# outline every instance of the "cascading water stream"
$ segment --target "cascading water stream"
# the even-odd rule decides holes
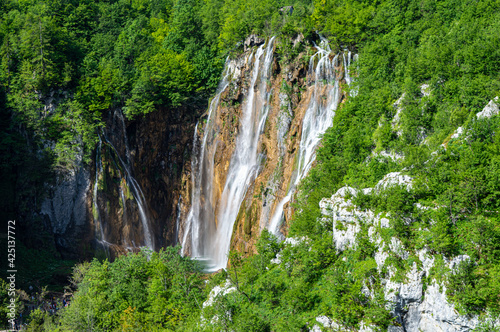
[[[344,51],[343,56],[343,62],[344,68],[348,69],[351,63],[351,51],[347,51],[347,58]],[[352,81],[352,79],[350,75],[348,70],[346,70],[345,73],[345,79],[347,84],[350,85]]]
[[[314,85],[314,89],[303,119],[301,138],[298,156],[298,166],[290,181],[290,188],[285,196],[277,205],[274,213],[268,225],[268,230],[278,237],[282,237],[280,231],[280,227],[283,219],[284,205],[289,202],[294,193],[299,182],[306,176],[312,165],[316,156],[315,151],[321,137],[332,124],[334,115],[340,100],[339,78],[335,74],[334,66],[338,63],[338,54],[330,61],[330,56],[331,50],[326,39],[322,38],[319,46],[316,46],[317,51],[310,59],[308,75]],[[346,81],[349,85],[352,80],[347,69],[350,64],[351,54],[349,51],[346,61],[345,53],[343,56],[344,66],[346,70]]]
[[[102,172],[102,166],[101,155],[102,142],[100,134],[99,136],[99,143],[98,148],[96,152],[96,171],[94,187],[93,192],[93,215],[95,222],[95,230],[97,238],[97,242],[102,246],[106,253],[106,257],[110,258],[109,250],[110,242],[106,241],[103,228],[103,225],[100,214],[97,200],[98,188],[99,177]]]
[[[200,249],[203,245],[199,240],[200,238],[201,223],[210,226],[214,220],[214,211],[212,185],[214,176],[213,171],[213,162],[216,145],[214,141],[217,133],[213,118],[218,107],[222,92],[228,87],[232,73],[232,69],[227,59],[222,81],[219,84],[216,95],[212,100],[209,107],[208,118],[201,145],[197,137],[199,123],[196,124],[194,132],[193,145],[191,168],[192,188],[191,203],[191,207],[185,223],[185,227],[181,243],[182,247],[181,254],[186,254],[190,251],[192,257],[199,257]]]
[[[182,195],[180,195],[178,200],[176,218],[176,223],[174,237],[174,245],[177,246],[179,241],[178,242],[179,230],[181,216],[182,202]]]
[[[345,70],[345,77],[346,83],[350,86],[353,81],[353,79],[350,74],[351,61],[356,62],[358,57],[357,53],[352,56],[352,55],[351,51],[347,51],[347,57],[344,50],[343,57],[343,63]],[[356,96],[358,90],[354,89],[353,88],[350,92],[351,97],[352,96]]]
[[[125,162],[121,157],[118,151],[104,132],[99,135],[99,142],[96,153],[96,176],[93,195],[93,207],[94,219],[96,222],[96,233],[98,242],[107,248],[113,244],[105,239],[105,234],[109,233],[104,230],[103,220],[101,217],[98,204],[98,188],[99,178],[103,171],[102,162],[102,153],[103,143],[111,150],[110,156],[115,168],[118,172],[120,179],[120,185],[119,189],[120,197],[118,198],[122,207],[123,222],[126,224],[132,219],[128,215],[129,211],[127,208],[127,197],[132,198],[136,204],[142,228],[143,241],[138,245],[147,247],[154,251],[154,242],[150,230],[145,197],[136,179],[132,176],[131,167],[130,151],[128,145],[125,123],[122,113],[116,110],[113,117],[119,117],[119,121],[113,122],[119,124],[125,148]],[[134,239],[124,236],[123,241],[120,245],[129,250],[133,250],[136,246]],[[125,194],[126,190],[132,197]]]
[[[273,47],[274,37],[265,45],[260,46],[248,60],[253,63],[252,76],[248,95],[243,104],[242,114],[234,151],[230,161],[225,184],[218,205],[218,212],[216,217],[215,212],[212,192],[213,188],[213,163],[217,143],[214,139],[215,129],[211,115],[217,108],[221,94],[228,85],[227,74],[221,83],[218,93],[210,105],[208,121],[201,147],[199,160],[193,163],[193,169],[198,174],[193,174],[193,193],[191,209],[187,221],[187,230],[184,235],[183,248],[186,249],[188,232],[191,236],[191,256],[208,261],[208,270],[215,270],[226,267],[233,225],[235,221],[242,202],[249,186],[259,172],[260,159],[258,151],[260,135],[263,131],[269,109],[269,98],[270,94],[267,90],[267,83],[270,78],[270,70],[273,58]],[[207,142],[208,137],[212,142]]]
[[[137,205],[139,213],[140,220],[143,227],[143,245],[147,247],[152,250],[154,250],[154,246],[153,241],[149,227],[149,221],[146,212],[146,200],[144,195],[139,185],[136,180],[131,174],[130,168],[129,164],[130,162],[127,155],[127,162],[129,163],[125,163],[118,153],[114,146],[107,137],[108,136],[104,135],[103,136],[106,142],[110,147],[113,151],[119,162],[124,171],[125,179],[126,183],[131,190],[132,195]],[[117,169],[121,169],[120,168],[116,160],[113,157],[113,160]]]
[[[270,94],[267,90],[267,82],[270,76],[270,72],[273,56],[273,38],[264,50],[264,44],[256,51],[251,83],[248,97],[243,106],[243,116],[241,121],[240,132],[237,138],[235,150],[232,156],[223,192],[221,197],[219,211],[217,218],[217,231],[212,241],[212,245],[208,247],[210,256],[213,260],[214,269],[224,268],[227,263],[232,229],[247,189],[258,173],[259,167],[258,143],[260,135],[263,131],[269,109],[269,98]],[[261,57],[263,57],[263,62],[261,68]]]

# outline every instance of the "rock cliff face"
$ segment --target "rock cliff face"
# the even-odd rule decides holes
[[[388,331],[394,332],[415,331],[441,331],[445,332],[470,331],[480,326],[500,326],[500,319],[493,317],[485,317],[461,315],[448,300],[444,284],[432,278],[431,269],[435,267],[436,257],[424,249],[412,254],[405,249],[400,240],[394,237],[386,239],[381,236],[383,229],[389,228],[389,220],[381,214],[375,215],[371,210],[363,211],[353,204],[350,198],[360,194],[356,189],[348,187],[342,187],[332,197],[323,199],[320,204],[323,216],[323,222],[329,222],[333,224],[332,231],[334,243],[339,253],[348,248],[357,246],[357,235],[363,228],[368,228],[369,239],[376,247],[375,259],[379,273],[385,268],[389,270],[387,276],[382,281],[384,295],[387,302],[387,307],[395,318],[398,325],[389,327]],[[394,255],[404,260],[408,259],[410,254],[418,257],[418,263],[414,262],[412,268],[407,272],[402,281],[395,281],[396,270],[391,266],[386,264],[386,260],[389,256]],[[408,188],[411,184],[409,177],[391,173],[374,188],[368,188],[363,191],[369,193],[390,186],[404,186]],[[447,273],[452,273],[462,262],[467,261],[469,257],[462,255],[449,259],[442,257]],[[334,326],[343,331],[341,326],[327,317],[319,317],[317,322],[326,327]],[[375,293],[367,281],[363,292],[365,296],[373,298]],[[362,331],[373,331],[369,326]],[[319,330],[319,326],[312,331]]]
[[[120,109],[107,113],[105,129],[99,133],[100,140],[93,157],[94,162],[84,167],[80,161],[75,169],[58,171],[56,183],[48,188],[48,198],[43,202],[41,212],[52,227],[58,250],[66,257],[90,257],[94,255],[106,255],[112,258],[117,254],[147,246],[157,250],[163,246],[176,245],[176,210],[180,196],[183,167],[189,167],[194,118],[199,110],[184,110],[176,112],[165,108],[133,121],[126,120]]]
[[[88,196],[90,185],[90,176],[89,171],[80,164],[76,168],[58,172],[56,176],[56,183],[52,185],[48,188],[49,195],[43,202],[40,211],[52,229],[57,250],[65,257],[73,258],[86,256],[88,254],[85,250],[85,242],[91,241],[88,220]]]

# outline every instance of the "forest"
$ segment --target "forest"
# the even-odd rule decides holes
[[[415,252],[425,248],[436,260],[423,289],[434,280],[445,287],[446,294],[460,314],[479,317],[478,331],[500,331],[499,325],[489,325],[488,317],[500,317],[500,116],[478,117],[479,112],[500,93],[500,0],[273,0],[269,1],[245,0],[4,0],[0,5],[0,170],[1,176],[0,205],[6,219],[26,216],[32,233],[17,247],[31,272],[43,281],[45,265],[30,258],[40,248],[42,260],[72,273],[70,280],[61,282],[74,295],[70,305],[53,315],[41,310],[32,311],[27,321],[27,331],[309,331],[321,314],[332,318],[344,330],[357,331],[368,325],[375,331],[387,331],[389,326],[399,326],[385,300],[382,281],[392,270],[394,280],[404,281],[414,264],[422,266]],[[302,239],[295,244],[282,242],[264,229],[257,242],[257,252],[248,256],[231,250],[228,269],[207,275],[198,261],[179,255],[179,247],[167,247],[156,253],[147,250],[118,257],[112,262],[102,258],[85,262],[63,261],[45,241],[50,237],[38,227],[40,220],[30,212],[44,194],[44,185],[57,169],[73,167],[78,154],[83,154],[83,163],[90,163],[107,111],[122,108],[128,119],[137,119],[164,106],[172,112],[187,112],[207,106],[218,85],[226,58],[243,52],[245,38],[252,33],[265,38],[276,36],[279,61],[291,61],[296,55],[290,41],[300,34],[312,42],[320,34],[329,39],[332,50],[348,49],[359,54],[351,96],[341,105],[317,152],[317,160],[297,194],[288,237]],[[382,270],[378,270],[367,224],[357,234],[358,245],[339,252],[332,241],[332,228],[344,226],[322,221],[321,201],[346,185],[362,192],[350,198],[357,209],[387,216],[390,226],[380,231],[384,239],[398,238],[410,254],[406,259],[391,254]],[[360,190],[374,187],[390,172],[403,172],[414,180],[411,189],[397,186],[366,195]],[[7,281],[2,279],[0,326],[7,325]],[[445,262],[461,254],[469,257],[452,274]],[[381,151],[392,151],[405,158],[380,160]],[[25,280],[18,295],[20,309],[29,283]],[[371,297],[364,296],[365,280],[370,280]],[[293,6],[293,13],[284,13],[285,6]],[[454,135],[460,126],[462,135]]]

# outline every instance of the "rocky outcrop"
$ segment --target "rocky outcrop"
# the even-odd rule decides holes
[[[484,108],[482,111],[476,114],[477,118],[488,118],[494,115],[498,115],[499,113],[499,107],[498,105],[499,97],[495,97],[495,99],[490,101]]]
[[[48,186],[48,197],[42,202],[40,214],[44,216],[53,233],[57,250],[66,258],[75,258],[85,256],[85,241],[89,239],[89,232],[88,213],[89,209],[88,202],[88,197],[90,185],[90,175],[88,170],[83,167],[83,165],[79,165],[78,167],[67,170],[58,170],[56,177],[56,183]]]
[[[246,52],[255,46],[259,46],[265,43],[265,39],[261,38],[258,36],[254,34],[252,34],[245,39],[244,46],[244,51]]]
[[[120,109],[109,113],[106,126],[101,135],[101,142],[95,155],[96,163],[92,166],[93,182],[91,225],[96,248],[108,250],[108,254],[112,256],[128,250],[136,250],[143,245],[158,251],[163,246],[176,245],[177,217],[183,206],[181,202],[183,177],[189,167],[190,153],[194,126],[193,122],[197,112],[187,110],[175,112],[167,109],[162,109],[133,121],[125,119]]]
[[[182,177],[188,172],[195,117],[200,113],[200,109],[176,111],[162,109],[133,121],[125,119],[120,109],[108,112],[105,129],[98,133],[101,139],[90,164],[84,165],[80,154],[76,161],[77,166],[69,169],[58,169],[55,182],[47,185],[47,197],[41,205],[40,213],[54,235],[57,250],[66,258],[77,258],[90,257],[101,252],[112,258],[117,254],[136,249],[145,244],[144,239],[145,229],[141,213],[147,217],[153,248],[157,250],[164,246],[176,244],[176,217],[183,206],[179,201],[182,196],[181,188],[188,180]],[[144,211],[139,210],[140,200]]]
[[[182,206],[179,202],[182,185],[185,181],[183,177],[183,170],[190,168],[191,149],[196,118],[202,111],[198,109],[174,110],[162,109],[156,112],[149,114],[142,119],[132,122],[127,122],[127,133],[131,148],[130,152],[136,178],[147,200],[150,217],[151,231],[154,237],[155,249],[170,245],[177,245],[177,240],[175,236],[177,208]],[[181,195],[187,198],[189,195]]]
[[[332,224],[333,241],[339,253],[349,248],[357,248],[357,236],[363,228],[368,228],[369,240],[378,248],[374,256],[378,270],[382,275],[381,283],[387,304],[387,308],[396,319],[397,325],[390,326],[388,331],[395,332],[432,331],[455,332],[470,331],[485,323],[495,326],[500,326],[500,319],[493,317],[468,316],[459,313],[447,297],[445,284],[437,281],[431,272],[437,257],[425,249],[412,253],[406,249],[401,241],[395,237],[384,239],[381,229],[391,227],[388,219],[380,213],[376,216],[371,210],[361,211],[353,202],[352,198],[357,196],[361,191],[348,187],[342,187],[332,197],[323,199],[319,204],[323,215],[322,222]],[[392,186],[399,186],[411,191],[411,178],[400,173],[389,173],[374,188],[367,188],[363,190],[364,195],[387,189]],[[386,260],[390,255],[394,255],[406,261],[411,253],[418,258],[419,262],[414,262],[411,268],[407,271],[403,281],[396,281],[396,268],[386,264]],[[461,262],[469,260],[469,256],[461,255],[450,259],[440,256],[450,274],[457,269]],[[339,330],[343,330],[341,326],[326,316],[317,317],[317,322],[326,327],[333,327]],[[362,293],[369,298],[374,298],[374,291],[367,288]],[[362,331],[373,331],[368,327],[363,326]],[[319,331],[319,326],[315,326],[311,331]],[[387,273],[383,274],[383,268],[387,268]]]

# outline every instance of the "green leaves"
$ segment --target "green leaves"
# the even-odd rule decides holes
[[[77,287],[77,291],[70,306],[65,309],[61,315],[62,329],[81,330],[90,328],[119,330],[131,328],[140,329],[146,325],[151,330],[173,330],[180,329],[188,317],[199,315],[201,297],[200,293],[203,286],[198,266],[188,258],[181,257],[178,253],[179,248],[168,248],[157,253],[145,252],[120,256],[112,263],[93,260],[91,264],[80,269],[75,269],[74,279]]]
[[[169,105],[175,107],[180,106],[186,99],[188,94],[192,92],[195,86],[194,75],[194,69],[190,62],[182,55],[166,49],[147,58],[139,70],[140,76],[133,88],[131,98],[126,101],[125,113],[130,118],[140,114],[145,114],[154,110],[160,105]]]

